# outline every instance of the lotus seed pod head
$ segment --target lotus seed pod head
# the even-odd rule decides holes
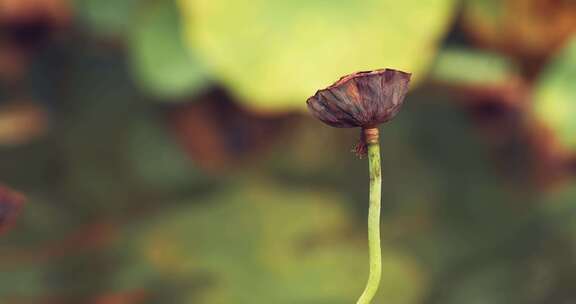
[[[332,127],[347,128],[360,127],[364,129],[374,128],[394,118],[402,106],[405,96],[407,92],[411,74],[393,69],[379,69],[379,70],[359,72],[345,76],[327,88],[317,91],[315,95],[307,99],[307,106],[313,116]]]

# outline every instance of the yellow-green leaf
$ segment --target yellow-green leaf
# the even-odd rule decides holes
[[[178,98],[195,93],[208,85],[207,74],[202,65],[192,52],[187,52],[180,28],[179,16],[173,1],[161,1],[143,7],[132,24],[132,30],[129,40],[129,47],[131,52],[132,68],[138,84],[146,91],[156,96],[168,99]]]
[[[495,53],[484,52],[472,49],[451,47],[440,51],[432,69],[432,75],[434,79],[439,81],[462,85],[487,85],[502,84],[511,78],[514,72],[514,66],[504,57]]]
[[[535,93],[535,114],[538,119],[543,122],[552,129],[557,138],[564,147],[572,149],[576,149],[576,87],[574,83],[576,79],[576,36],[557,56],[546,69],[538,82]]]
[[[209,277],[209,282],[193,292],[182,290],[191,295],[193,303],[276,303],[280,304],[299,303],[349,303],[355,301],[366,281],[368,268],[367,240],[353,237],[352,216],[346,213],[339,198],[332,195],[301,191],[286,191],[267,183],[241,185],[220,193],[202,202],[194,201],[183,202],[178,209],[164,214],[149,226],[136,230],[144,259],[157,273],[157,277],[170,278],[174,276],[191,279],[200,276]],[[382,301],[403,304],[417,303],[421,298],[425,282],[422,273],[412,257],[402,254],[391,246],[384,245],[383,263],[386,270],[383,275]]]
[[[421,77],[434,53],[437,43],[451,19],[454,0],[406,0],[402,1],[384,0],[351,1],[253,0],[179,0],[186,26],[186,35],[191,50],[199,54],[224,84],[250,108],[261,111],[279,111],[305,108],[304,100],[318,89],[327,86],[345,74],[361,70],[389,67],[413,72],[416,78]]]

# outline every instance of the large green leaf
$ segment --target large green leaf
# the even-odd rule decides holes
[[[179,15],[173,1],[161,1],[143,7],[132,24],[132,30],[129,40],[129,45],[131,52],[132,66],[136,79],[143,89],[159,97],[172,98],[182,97],[196,92],[204,88],[208,83],[205,70],[197,58],[186,49],[180,29]]]
[[[572,182],[547,193],[542,200],[543,202],[540,207],[543,215],[546,216],[547,222],[555,229],[556,229],[563,234],[568,234],[576,242],[576,183]]]
[[[42,269],[36,265],[24,267],[14,270],[3,270],[0,279],[2,283],[0,287],[0,300],[4,303],[10,303],[8,302],[4,302],[8,298],[16,296],[35,296],[40,295],[48,289],[44,281],[43,273],[43,269]]]
[[[502,56],[494,53],[480,51],[471,49],[451,47],[441,50],[439,53],[432,70],[432,77],[436,80],[453,84],[464,85],[485,85],[502,84],[509,79],[513,75],[514,69],[513,65]]]
[[[200,172],[187,157],[167,131],[162,126],[156,117],[150,115],[134,121],[130,127],[127,136],[126,144],[127,164],[134,179],[143,185],[153,189],[174,190],[188,186],[203,179]]]
[[[196,290],[179,290],[181,294],[190,296],[190,302],[215,304],[220,303],[350,303],[360,294],[367,278],[367,246],[363,238],[351,239],[351,218],[340,206],[338,197],[310,192],[281,190],[267,183],[247,184],[222,192],[195,206],[188,201],[175,210],[163,214],[157,219],[134,231],[135,235],[129,238],[140,244],[140,266],[126,269],[118,278],[125,283],[131,277],[142,280],[136,273],[148,273],[150,280],[180,277],[182,281],[192,281],[196,278],[204,278],[204,283]],[[422,295],[424,282],[421,272],[411,257],[402,254],[385,244],[382,301],[397,303],[416,303]]]
[[[571,149],[576,149],[576,86],[573,84],[576,79],[576,38],[573,38],[551,63],[544,72],[538,82],[535,93],[535,106],[534,110],[537,118],[545,123],[548,127],[552,129],[560,143],[564,146]]]
[[[385,67],[397,68],[415,73],[416,78],[421,77],[434,53],[436,44],[450,20],[454,0],[407,0],[403,1],[383,0],[352,1],[238,0],[180,0],[182,12],[185,17],[188,41],[191,49],[204,59],[220,80],[224,83],[252,109],[263,111],[278,111],[304,108],[304,100],[318,89],[328,85],[346,73]]]
[[[123,36],[130,25],[132,14],[136,7],[139,1],[137,0],[76,0],[75,5],[76,11],[81,23],[82,22],[91,30],[102,35],[116,37]]]

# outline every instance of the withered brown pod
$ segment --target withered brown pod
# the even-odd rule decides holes
[[[327,88],[317,91],[315,95],[307,99],[307,106],[314,117],[331,126],[341,128],[347,128],[360,127],[364,129],[373,128],[394,118],[403,103],[412,74],[392,69],[379,69],[379,70],[359,72],[345,76]]]
[[[380,225],[381,193],[382,176],[381,175],[379,133],[378,125],[391,120],[399,111],[407,92],[411,74],[391,69],[382,69],[371,71],[354,73],[343,77],[335,83],[327,88],[319,91],[307,100],[307,105],[312,114],[321,121],[333,127],[344,128],[361,127],[361,133],[360,140],[353,150],[358,157],[368,156],[370,189],[369,196],[368,234],[369,246],[370,270],[366,287],[356,303],[361,304],[370,304],[376,293],[381,277],[382,267],[380,241]]]

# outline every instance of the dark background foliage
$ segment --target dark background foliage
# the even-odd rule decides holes
[[[402,111],[394,121],[381,127],[383,167],[383,281],[376,302],[400,304],[503,303],[576,303],[576,229],[574,222],[576,215],[576,85],[576,5],[571,0],[410,0],[322,1],[222,0],[0,0],[0,184],[0,303],[225,303],[353,303],[361,291],[367,275],[366,223],[368,182],[366,161],[356,159],[350,152],[359,130],[330,128],[311,118],[305,109],[305,98],[345,74],[361,70],[389,67],[414,72],[414,80]]]

